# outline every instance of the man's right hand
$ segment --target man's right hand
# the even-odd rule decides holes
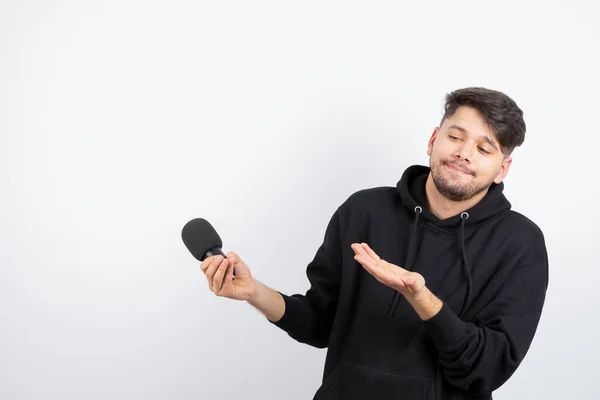
[[[202,271],[206,276],[208,283],[209,289],[218,296],[239,300],[250,300],[254,298],[258,295],[258,286],[248,267],[235,252],[228,252],[226,258],[220,255],[209,257],[203,261],[200,267]],[[232,272],[235,267],[235,278]]]

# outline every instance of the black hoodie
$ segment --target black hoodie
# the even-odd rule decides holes
[[[315,395],[314,400],[393,399],[491,399],[491,394],[513,374],[529,349],[540,319],[548,283],[548,260],[543,234],[533,222],[510,209],[511,205],[503,194],[503,183],[493,184],[482,201],[459,215],[442,220],[433,215],[426,207],[425,183],[430,171],[428,167],[412,166],[407,169],[396,187],[380,187],[356,192],[337,209],[327,227],[324,240],[306,270],[311,287],[305,294],[283,295],[286,306],[284,316],[274,324],[298,341],[319,348],[328,347],[322,385]],[[365,242],[384,260],[423,275],[429,290],[443,302],[442,309],[431,319],[423,321],[400,293],[378,281],[355,260],[351,244]]]

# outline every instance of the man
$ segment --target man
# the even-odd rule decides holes
[[[320,348],[328,347],[322,385],[313,399],[491,399],[493,391],[505,383],[521,363],[531,344],[541,315],[548,283],[548,260],[543,234],[533,222],[514,211],[503,193],[503,179],[510,169],[512,150],[523,143],[526,128],[521,109],[503,93],[483,88],[464,88],[448,94],[441,124],[433,132],[428,144],[429,166],[410,166],[395,187],[382,187],[359,191],[350,196],[335,212],[328,225],[323,242],[306,271],[311,285],[306,294],[286,295],[268,288],[253,278],[247,265],[232,251],[226,257],[211,257],[201,264],[211,290],[217,295],[247,301],[263,313],[269,321],[300,342]]]

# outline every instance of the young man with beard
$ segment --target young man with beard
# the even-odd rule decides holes
[[[212,257],[201,263],[210,288],[216,295],[246,301],[264,314],[269,321],[300,342],[320,348],[328,347],[322,385],[314,396],[315,400],[338,399],[491,399],[493,391],[505,383],[520,365],[532,342],[541,315],[548,283],[548,260],[543,234],[533,222],[511,209],[511,205],[503,194],[503,179],[510,169],[512,150],[523,143],[526,128],[521,110],[512,99],[500,92],[483,88],[464,88],[448,94],[441,124],[433,132],[428,144],[429,166],[410,166],[395,187],[379,187],[355,192],[336,210],[328,225],[323,242],[307,269],[310,287],[305,294],[285,295],[258,282],[238,255],[230,251],[228,258]]]

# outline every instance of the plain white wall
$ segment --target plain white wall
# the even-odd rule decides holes
[[[549,293],[539,330],[525,362],[509,382],[496,392],[496,399],[598,399],[599,313],[597,241],[598,237],[598,145],[600,6],[595,2],[416,2],[138,1],[101,2],[4,1],[0,6],[0,399],[156,399],[311,398],[320,383],[325,351],[299,344],[271,325],[247,304],[214,297],[180,237],[181,228],[190,218],[205,217],[223,237],[225,251],[236,250],[250,265],[255,276],[272,287],[292,294],[308,289],[305,268],[321,242],[326,224],[337,206],[352,193],[363,188],[395,184],[406,167],[414,163],[427,164],[426,142],[441,117],[443,95],[454,89],[475,84],[505,91],[524,109],[528,132],[524,146],[514,153],[515,160],[506,182],[506,193],[514,208],[533,219],[546,234],[551,266]]]

